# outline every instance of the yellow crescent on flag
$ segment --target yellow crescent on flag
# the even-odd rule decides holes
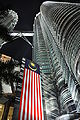
[[[30,62],[29,67],[31,70],[36,71],[37,70],[36,65],[32,62]]]

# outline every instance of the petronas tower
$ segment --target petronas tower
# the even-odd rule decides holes
[[[41,74],[42,80],[42,88],[43,100],[44,114],[45,120],[72,120],[70,119],[75,120],[73,119],[79,120],[80,112],[80,4],[71,3],[53,2],[48,1],[43,3],[40,8],[40,13],[37,14],[35,18],[33,28],[34,32],[33,43],[34,48],[33,49],[33,60],[40,65]]]

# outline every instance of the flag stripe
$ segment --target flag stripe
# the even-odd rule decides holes
[[[35,72],[35,101],[36,105],[35,103],[36,111],[36,120],[37,120],[37,88],[36,84],[37,74]]]
[[[39,111],[39,120],[41,120],[40,113],[40,102],[39,91],[39,76],[38,78],[38,82],[37,80],[38,84],[38,99]]]
[[[32,71],[31,80],[31,119],[29,120],[32,120],[32,108],[33,110],[32,106],[33,108],[32,104],[33,100],[32,101],[33,95],[33,73]]]
[[[39,85],[39,92],[40,104],[40,114],[41,120],[42,120],[42,113],[41,102],[41,96],[40,85],[40,75],[38,75]]]
[[[27,69],[26,78],[26,83],[24,87],[25,87],[24,99],[23,112],[24,113],[25,113],[25,105],[26,99],[26,95],[27,83],[28,71]],[[24,114],[22,116],[22,120],[24,120]]]
[[[26,120],[27,114],[27,106],[28,94],[28,90],[29,78],[29,69],[28,71],[28,75],[27,84],[26,97],[25,109],[25,113],[23,113],[25,117],[24,120]]]
[[[42,95],[41,84],[41,78],[39,74],[40,80],[40,88],[41,100],[41,106],[42,116],[42,120],[44,120],[44,118],[43,115],[44,117],[43,112],[43,108],[42,99]]]
[[[34,120],[34,71],[33,74],[33,97],[32,101],[33,99],[32,110],[32,116],[33,120]]]
[[[30,88],[29,101],[29,120],[30,120],[31,115],[30,111],[31,113],[31,81],[32,71],[29,73],[31,73],[30,78]]]
[[[29,77],[28,90],[28,94],[27,107],[27,120],[28,120],[29,116],[29,100],[30,88],[30,69],[29,72]]]
[[[38,99],[38,80],[37,82],[38,78],[37,77],[38,77],[36,73],[36,82],[37,95],[37,120],[39,120],[39,112]]]
[[[24,99],[25,88],[26,80],[26,73],[27,69],[25,69],[25,73],[24,80],[23,92],[22,99],[22,107],[21,111],[20,120],[22,120],[23,113],[23,109]]]
[[[36,109],[35,98],[35,71],[34,73],[34,119],[36,120]]]
[[[24,83],[25,71],[25,67],[24,69],[24,73],[23,77],[22,88],[20,101],[20,106],[19,111],[18,120],[20,120],[20,116],[22,104],[22,100],[23,92]]]

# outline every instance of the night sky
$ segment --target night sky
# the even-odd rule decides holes
[[[0,0],[0,7],[4,7],[2,6],[7,7],[10,9],[12,9],[16,11],[19,17],[18,24],[17,24],[15,29],[17,30],[26,31],[31,31],[33,26],[34,16],[35,18],[36,13],[38,13],[40,9],[40,4],[41,6],[42,2],[46,1],[44,0]],[[80,2],[80,0],[54,0],[57,1],[62,1],[60,2],[64,1],[67,2],[65,1],[72,2]]]
[[[31,31],[32,30],[34,18],[37,12],[38,14],[39,10],[39,6],[41,5],[42,1],[36,0],[0,0],[0,4],[1,2],[0,7],[5,7],[13,10],[17,12],[19,19],[17,25],[15,29],[17,30],[26,31]]]
[[[33,27],[34,18],[36,14],[40,11],[40,5],[46,0],[0,0],[0,9],[8,9],[6,8],[14,10],[16,12],[17,12],[19,19],[17,24],[15,28],[15,30],[24,31],[32,31]],[[32,49],[30,45],[27,44],[29,43],[25,43],[23,39],[19,38],[18,39],[18,40],[8,43],[2,47],[1,52],[14,58],[15,59],[19,60],[20,62],[22,57],[26,57],[28,59],[32,59]],[[61,0],[62,3],[62,1],[67,2],[71,2],[75,3],[73,2],[79,3],[80,1],[80,0]],[[28,40],[32,42],[32,38],[29,37]],[[61,1],[59,0],[54,0],[57,1]]]

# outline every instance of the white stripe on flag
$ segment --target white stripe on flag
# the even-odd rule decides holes
[[[30,119],[31,115],[30,111],[31,113],[31,83],[32,71],[30,71],[31,75],[30,76],[30,89],[29,93],[30,91],[29,96],[29,119],[27,117],[27,120],[31,120]]]
[[[31,116],[30,120],[32,120],[32,116],[33,110],[32,112],[33,107],[32,109],[33,105],[33,80],[34,82],[33,77],[33,72],[32,70],[31,81],[31,111],[30,116]]]
[[[26,92],[26,98],[25,102],[26,100],[25,105],[25,109],[24,120],[26,120],[27,108],[27,104],[28,94],[28,90],[29,78],[29,71],[28,69],[28,73],[27,82],[27,88],[25,92]]]
[[[35,101],[36,105],[35,103],[36,107],[35,105],[36,109],[36,120],[37,120],[37,87],[36,83],[37,77],[37,73],[35,73]]]
[[[21,109],[20,120],[22,120],[23,110],[24,98],[25,87],[26,79],[26,72],[27,70],[25,68],[25,72],[24,81],[23,91],[22,100],[22,105]]]
[[[37,80],[38,86],[38,100],[39,112],[39,120],[41,120],[40,115],[40,102],[39,91],[39,78],[38,77],[39,75],[37,73],[37,77],[38,81]]]
[[[26,77],[26,81],[25,88],[24,99],[23,112],[22,120],[24,120],[25,112],[25,107],[26,101],[26,97],[27,85],[28,73],[29,70],[27,70]]]
[[[34,71],[33,73],[33,102],[32,107],[33,105],[32,110],[32,119],[34,120]]]
[[[42,94],[41,83],[41,76],[40,78],[40,89],[41,99],[41,103],[42,115],[42,120],[44,120],[43,108],[42,99]]]
[[[36,87],[37,91],[36,89],[37,95],[37,120],[39,120],[39,106],[38,102],[39,98],[38,89],[38,74],[36,74]]]

